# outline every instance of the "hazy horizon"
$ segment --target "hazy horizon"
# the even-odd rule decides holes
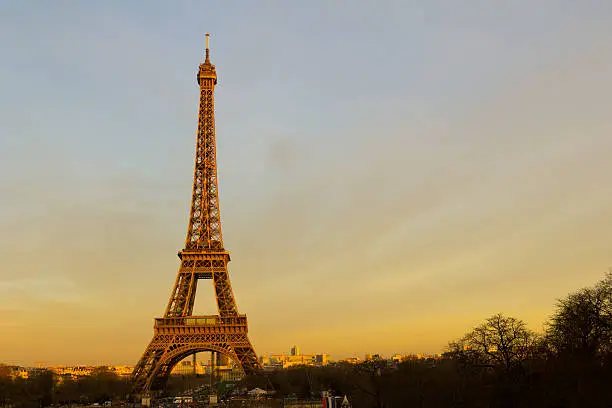
[[[240,312],[248,315],[250,338],[258,355],[285,352],[296,343],[304,353],[326,353],[338,358],[375,353],[433,353],[498,311],[521,318],[538,331],[560,297],[599,280],[612,263],[612,127],[610,111],[612,104],[612,3],[541,1],[466,2],[408,1],[309,3],[271,1],[204,7],[198,2],[7,2],[0,5],[0,34],[4,45],[0,80],[0,362],[22,364],[135,364],[153,335],[153,318],[162,315],[179,266],[176,252],[184,246],[193,171],[198,95],[195,73],[204,53],[204,33],[211,32],[211,60],[217,67],[216,114],[220,199],[224,243],[232,257],[229,273]],[[200,281],[195,313],[216,314],[211,281]]]

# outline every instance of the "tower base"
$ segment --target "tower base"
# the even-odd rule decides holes
[[[232,317],[208,316],[194,316],[175,318],[166,318],[156,319],[154,336],[132,373],[132,380],[136,390],[143,396],[155,391],[163,389],[174,366],[184,358],[194,353],[206,351],[213,351],[223,354],[235,362],[248,375],[256,372],[262,368],[247,335],[246,315],[239,315]]]

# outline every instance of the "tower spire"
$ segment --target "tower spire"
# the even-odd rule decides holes
[[[216,71],[215,66],[211,63],[210,58],[210,50],[209,46],[210,42],[210,34],[207,33],[205,36],[206,40],[205,61],[199,65],[199,70],[197,76],[197,81],[200,86],[208,86],[210,81],[201,81],[204,79],[212,79],[214,83],[210,85],[216,85],[217,81]]]

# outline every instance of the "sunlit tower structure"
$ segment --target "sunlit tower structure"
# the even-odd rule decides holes
[[[208,351],[225,355],[239,365],[247,375],[262,369],[248,337],[247,318],[245,314],[239,314],[230,282],[227,265],[230,260],[229,252],[223,247],[218,191],[214,110],[214,93],[217,77],[215,66],[210,62],[209,37],[207,33],[205,61],[199,65],[197,80],[200,90],[199,111],[193,187],[187,235],[184,249],[178,253],[180,265],[163,318],[155,318],[153,338],[135,367],[131,376],[136,390],[143,395],[163,389],[174,366],[184,358],[197,352]],[[198,281],[204,279],[212,280],[219,315],[193,316],[193,310]]]

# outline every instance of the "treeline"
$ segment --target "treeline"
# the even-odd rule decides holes
[[[126,398],[132,387],[127,380],[110,371],[105,367],[99,367],[94,370],[91,375],[74,380],[66,377],[58,377],[48,370],[42,370],[34,371],[27,379],[21,378],[11,378],[11,367],[0,365],[0,407],[25,408],[40,408],[55,405],[66,405],[77,404],[84,405]]]
[[[358,365],[342,364],[326,367],[305,367],[268,373],[265,377],[247,377],[244,381],[246,387],[274,388],[278,397],[296,396],[300,398],[316,398],[321,391],[328,390],[339,396],[348,395],[354,408],[386,407],[434,408],[438,407],[493,408],[530,407],[547,408],[597,408],[612,407],[612,272],[595,285],[575,292],[558,301],[544,333],[534,333],[520,319],[499,314],[492,316],[457,340],[450,342],[442,359],[408,361],[394,365],[384,361],[368,361]]]

